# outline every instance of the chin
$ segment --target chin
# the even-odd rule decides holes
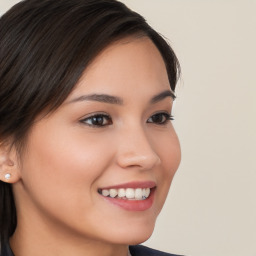
[[[134,245],[139,244],[144,242],[150,238],[153,232],[155,224],[142,225],[144,226],[133,223],[130,223],[129,228],[125,229],[125,227],[120,231],[116,232],[116,242],[117,244],[121,244]],[[114,235],[112,231],[112,238],[114,238],[113,235]]]
[[[130,239],[130,240],[127,244],[131,245],[135,245],[140,244],[148,240],[151,236],[153,232],[153,231],[148,234],[139,235],[139,236],[134,235],[134,237]]]

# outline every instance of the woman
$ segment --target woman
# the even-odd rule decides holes
[[[79,255],[170,255],[137,245],[150,237],[154,228],[155,221],[164,203],[173,177],[180,163],[180,146],[171,122],[171,111],[179,68],[178,60],[170,47],[160,35],[150,27],[140,15],[130,10],[120,2],[111,0],[25,0],[15,6],[1,17],[0,24],[0,171],[1,184],[0,217],[1,256]]]

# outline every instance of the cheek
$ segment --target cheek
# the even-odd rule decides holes
[[[155,149],[161,160],[161,163],[164,170],[164,175],[172,177],[175,173],[179,166],[181,159],[181,150],[179,140],[175,131],[172,126],[165,133],[159,134],[154,136],[154,142]]]
[[[95,184],[97,180],[102,174],[107,167],[111,153],[107,147],[107,143],[99,139],[95,141],[95,136],[83,136],[77,132],[61,130],[54,129],[48,130],[44,126],[44,132],[40,129],[35,129],[29,140],[27,151],[24,161],[22,175],[23,182],[28,190],[28,192],[33,198],[41,203],[47,201],[48,204],[57,206],[62,209],[68,206],[78,208],[81,204],[82,198],[86,207],[93,199],[94,193],[87,193],[97,189]]]
[[[160,189],[159,187],[160,193],[156,195],[160,196],[159,197],[157,201],[158,203],[159,201],[159,208],[161,209],[166,199],[171,183],[176,172],[179,166],[181,159],[181,153],[180,144],[177,136],[174,130],[172,130],[172,132],[166,135],[160,136],[157,137],[157,140],[155,140],[156,149],[161,160],[161,171],[157,171],[155,174],[157,178],[158,184],[160,184]]]
[[[162,147],[163,157],[164,166],[166,167],[167,175],[169,175],[172,177],[173,177],[179,166],[181,159],[181,150],[179,141],[177,136],[175,132],[173,132],[168,140],[164,142]]]

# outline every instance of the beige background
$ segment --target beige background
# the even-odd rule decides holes
[[[128,6],[142,14],[150,24],[169,39],[180,60],[183,72],[182,79],[177,92],[178,98],[175,105],[174,114],[176,119],[174,122],[181,141],[183,158],[179,171],[176,175],[165,208],[160,216],[153,236],[146,244],[161,250],[193,256],[256,256],[256,166],[255,162],[256,148],[256,104],[254,99],[256,95],[256,0],[123,0]],[[18,0],[0,0],[0,13],[4,12]]]

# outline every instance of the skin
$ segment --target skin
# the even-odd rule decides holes
[[[94,255],[117,255],[126,256],[128,245],[141,243],[149,238],[153,231],[156,219],[164,204],[171,182],[180,162],[180,145],[171,121],[167,120],[162,113],[158,116],[165,123],[152,122],[152,116],[160,112],[171,113],[173,99],[167,96],[155,103],[150,102],[153,97],[164,91],[171,91],[164,62],[158,50],[148,38],[128,38],[110,45],[99,55],[85,71],[78,84],[66,100],[56,111],[45,117],[39,118],[32,128],[28,137],[26,150],[22,156],[22,164],[18,166],[15,154],[10,156],[16,167],[12,169],[13,189],[17,208],[18,220],[17,228],[10,242],[16,256]],[[152,207],[145,211],[128,211],[108,202],[97,192],[99,188],[121,184],[134,181],[155,181],[157,186]],[[76,100],[82,96],[96,93],[116,96],[122,100],[123,104],[107,103],[92,100]],[[90,126],[90,115],[97,113],[111,116],[108,120],[104,120],[104,126]]]

